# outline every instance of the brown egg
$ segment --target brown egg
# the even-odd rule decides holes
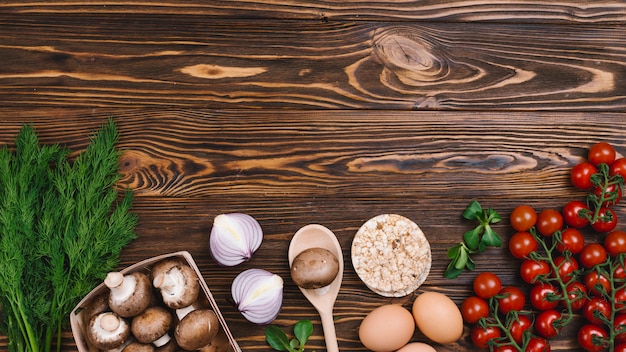
[[[425,343],[419,342],[412,342],[414,343],[410,343],[399,349],[395,352],[436,352],[436,350],[431,346]]]
[[[461,313],[458,307],[450,298],[443,294],[435,292],[426,292],[419,295],[415,300],[412,309],[413,316],[418,329],[427,337],[433,341],[444,344],[453,342],[459,339],[463,332],[463,321]]]
[[[358,331],[360,340],[365,347],[375,352],[389,352],[397,350],[407,344],[413,336],[415,329],[415,323],[412,314],[405,308],[397,304],[389,304],[377,308],[370,312],[361,323]]]

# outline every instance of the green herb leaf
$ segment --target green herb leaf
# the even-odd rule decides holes
[[[488,225],[486,225],[484,229],[485,230],[481,240],[486,246],[497,247],[501,247],[502,245],[502,240],[500,236]]]
[[[467,264],[469,256],[467,251],[465,247],[461,247],[458,253],[457,259],[456,257],[455,259],[455,263],[454,267],[457,269],[461,269],[465,268],[466,264]]]
[[[306,343],[313,332],[313,325],[311,321],[307,320],[299,320],[294,326],[294,333],[299,342],[300,351],[303,351]]]
[[[265,334],[267,343],[275,350],[280,351],[294,351],[294,348],[291,346],[290,341],[286,334],[278,327],[274,325],[269,325],[265,330]]]
[[[454,263],[455,265],[455,261],[451,261],[446,269],[443,276],[449,279],[453,279],[459,276],[463,271],[463,269],[459,269],[455,268]]]
[[[466,219],[469,220],[477,220],[479,215],[484,211],[478,201],[474,200],[472,200],[468,206],[464,211],[462,216]]]
[[[473,251],[477,251],[479,248],[480,239],[481,239],[482,226],[479,226],[467,232],[463,235],[463,239],[468,248]]]

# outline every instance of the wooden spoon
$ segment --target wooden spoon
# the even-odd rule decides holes
[[[333,309],[342,281],[344,265],[342,251],[339,243],[334,233],[324,226],[315,224],[311,224],[303,227],[295,233],[291,241],[288,254],[289,264],[291,266],[295,257],[304,250],[311,248],[323,248],[334,254],[338,260],[339,264],[339,270],[337,275],[333,281],[328,286],[317,289],[306,289],[299,287],[303,294],[317,310],[320,316],[324,334],[326,346],[328,352],[339,352],[333,316]]]

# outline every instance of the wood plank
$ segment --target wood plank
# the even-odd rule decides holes
[[[36,0],[25,3],[15,1],[0,3],[0,10],[6,13],[23,15],[35,13],[48,15],[69,14],[103,14],[109,16],[132,13],[141,13],[153,15],[198,15],[208,17],[262,19],[303,19],[327,21],[344,20],[368,20],[421,21],[486,22],[567,23],[622,23],[626,21],[626,10],[623,2],[615,0],[594,1],[574,0],[546,2],[530,0],[484,1],[480,2],[463,0],[429,1],[408,1],[400,0],[378,1],[304,1],[284,0],[262,1],[207,1],[196,0],[180,2],[170,1],[141,0],[126,3],[112,0],[57,2]]]
[[[34,123],[43,143],[60,143],[79,151],[87,144],[87,135],[109,116],[114,115],[121,132],[120,146],[125,152],[121,164],[125,184],[136,190],[135,210],[139,216],[138,238],[124,251],[122,266],[165,252],[187,249],[192,253],[244,351],[268,351],[264,341],[264,327],[248,324],[228,302],[230,283],[241,270],[260,266],[285,278],[284,308],[275,323],[288,330],[298,319],[311,319],[316,327],[308,349],[324,350],[320,319],[289,278],[286,254],[289,240],[298,228],[308,223],[320,223],[335,231],[344,250],[345,277],[335,313],[341,351],[363,351],[356,332],[362,318],[379,304],[397,302],[409,307],[414,296],[397,299],[380,298],[361,284],[350,263],[349,248],[355,231],[369,218],[382,213],[399,213],[414,219],[423,229],[432,245],[433,269],[422,289],[445,293],[459,303],[471,293],[472,272],[451,281],[441,277],[447,263],[446,250],[461,239],[462,233],[472,226],[460,217],[463,209],[473,198],[501,213],[505,219],[494,228],[506,238],[512,234],[506,216],[517,204],[528,203],[537,209],[558,208],[569,200],[583,197],[569,185],[568,170],[583,158],[589,145],[600,140],[611,142],[624,155],[626,147],[622,132],[626,127],[626,116],[622,113],[532,113],[348,111],[316,111],[252,110],[230,111],[200,110],[149,110],[0,109],[0,143],[9,144],[23,122]],[[210,259],[207,241],[213,217],[223,212],[245,211],[258,219],[266,233],[263,245],[251,261],[237,267],[221,268]],[[505,284],[522,285],[517,270],[518,263],[504,247],[476,257],[478,269],[497,272]],[[574,335],[580,319],[553,341],[553,350],[571,351],[576,348]],[[463,338],[455,344],[437,346],[439,351],[472,350],[467,327]],[[75,350],[68,331],[63,336],[63,351]],[[624,205],[616,208],[618,217],[626,215]],[[0,348],[6,345],[6,339],[0,339]],[[418,332],[414,339],[425,340]]]
[[[263,21],[252,27],[248,20],[227,20],[213,21],[193,16],[174,17],[168,16],[121,15],[116,18],[92,16],[74,16],[65,14],[56,16],[26,15],[19,18],[0,16],[0,46],[3,68],[0,78],[0,97],[5,107],[45,106],[99,108],[161,107],[226,109],[252,108],[439,110],[487,110],[624,111],[626,105],[626,37],[622,26],[604,26],[460,23],[419,23],[335,21],[328,23],[316,21]]]

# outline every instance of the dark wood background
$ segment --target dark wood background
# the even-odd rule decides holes
[[[626,2],[616,1],[376,1],[40,1],[0,3],[0,143],[11,143],[22,123],[33,122],[44,143],[61,143],[80,151],[88,142],[87,136],[111,115],[121,130],[123,184],[134,188],[139,238],[123,252],[123,266],[162,253],[186,249],[194,256],[243,351],[268,351],[263,328],[246,322],[228,302],[231,280],[245,268],[261,267],[285,278],[284,307],[275,323],[287,330],[299,319],[311,319],[316,328],[306,350],[325,350],[319,318],[289,278],[287,258],[289,239],[301,226],[320,222],[336,233],[344,249],[345,279],[334,312],[341,351],[363,351],[356,330],[367,313],[381,304],[399,302],[410,308],[413,296],[393,300],[372,294],[359,280],[351,267],[349,249],[354,233],[367,219],[382,213],[400,213],[419,223],[432,245],[434,268],[420,291],[443,292],[459,303],[469,294],[473,272],[451,281],[441,277],[447,263],[446,252],[471,225],[461,219],[461,212],[473,198],[507,216],[515,206],[527,202],[538,209],[557,208],[584,195],[569,186],[568,170],[585,156],[588,146],[598,141],[608,141],[626,155]],[[214,216],[227,212],[245,212],[257,218],[265,231],[264,243],[251,262],[222,270],[209,258],[208,237]],[[476,258],[479,271],[495,271],[506,284],[522,285],[517,273],[518,263],[503,249],[494,249]],[[575,324],[551,342],[553,350],[576,350]],[[435,347],[440,351],[471,350],[468,330],[456,344]],[[76,350],[70,330],[63,335],[64,351]],[[495,228],[506,238],[512,233],[506,219]],[[617,208],[619,217],[626,218],[624,206]],[[428,341],[417,332],[414,341]]]

